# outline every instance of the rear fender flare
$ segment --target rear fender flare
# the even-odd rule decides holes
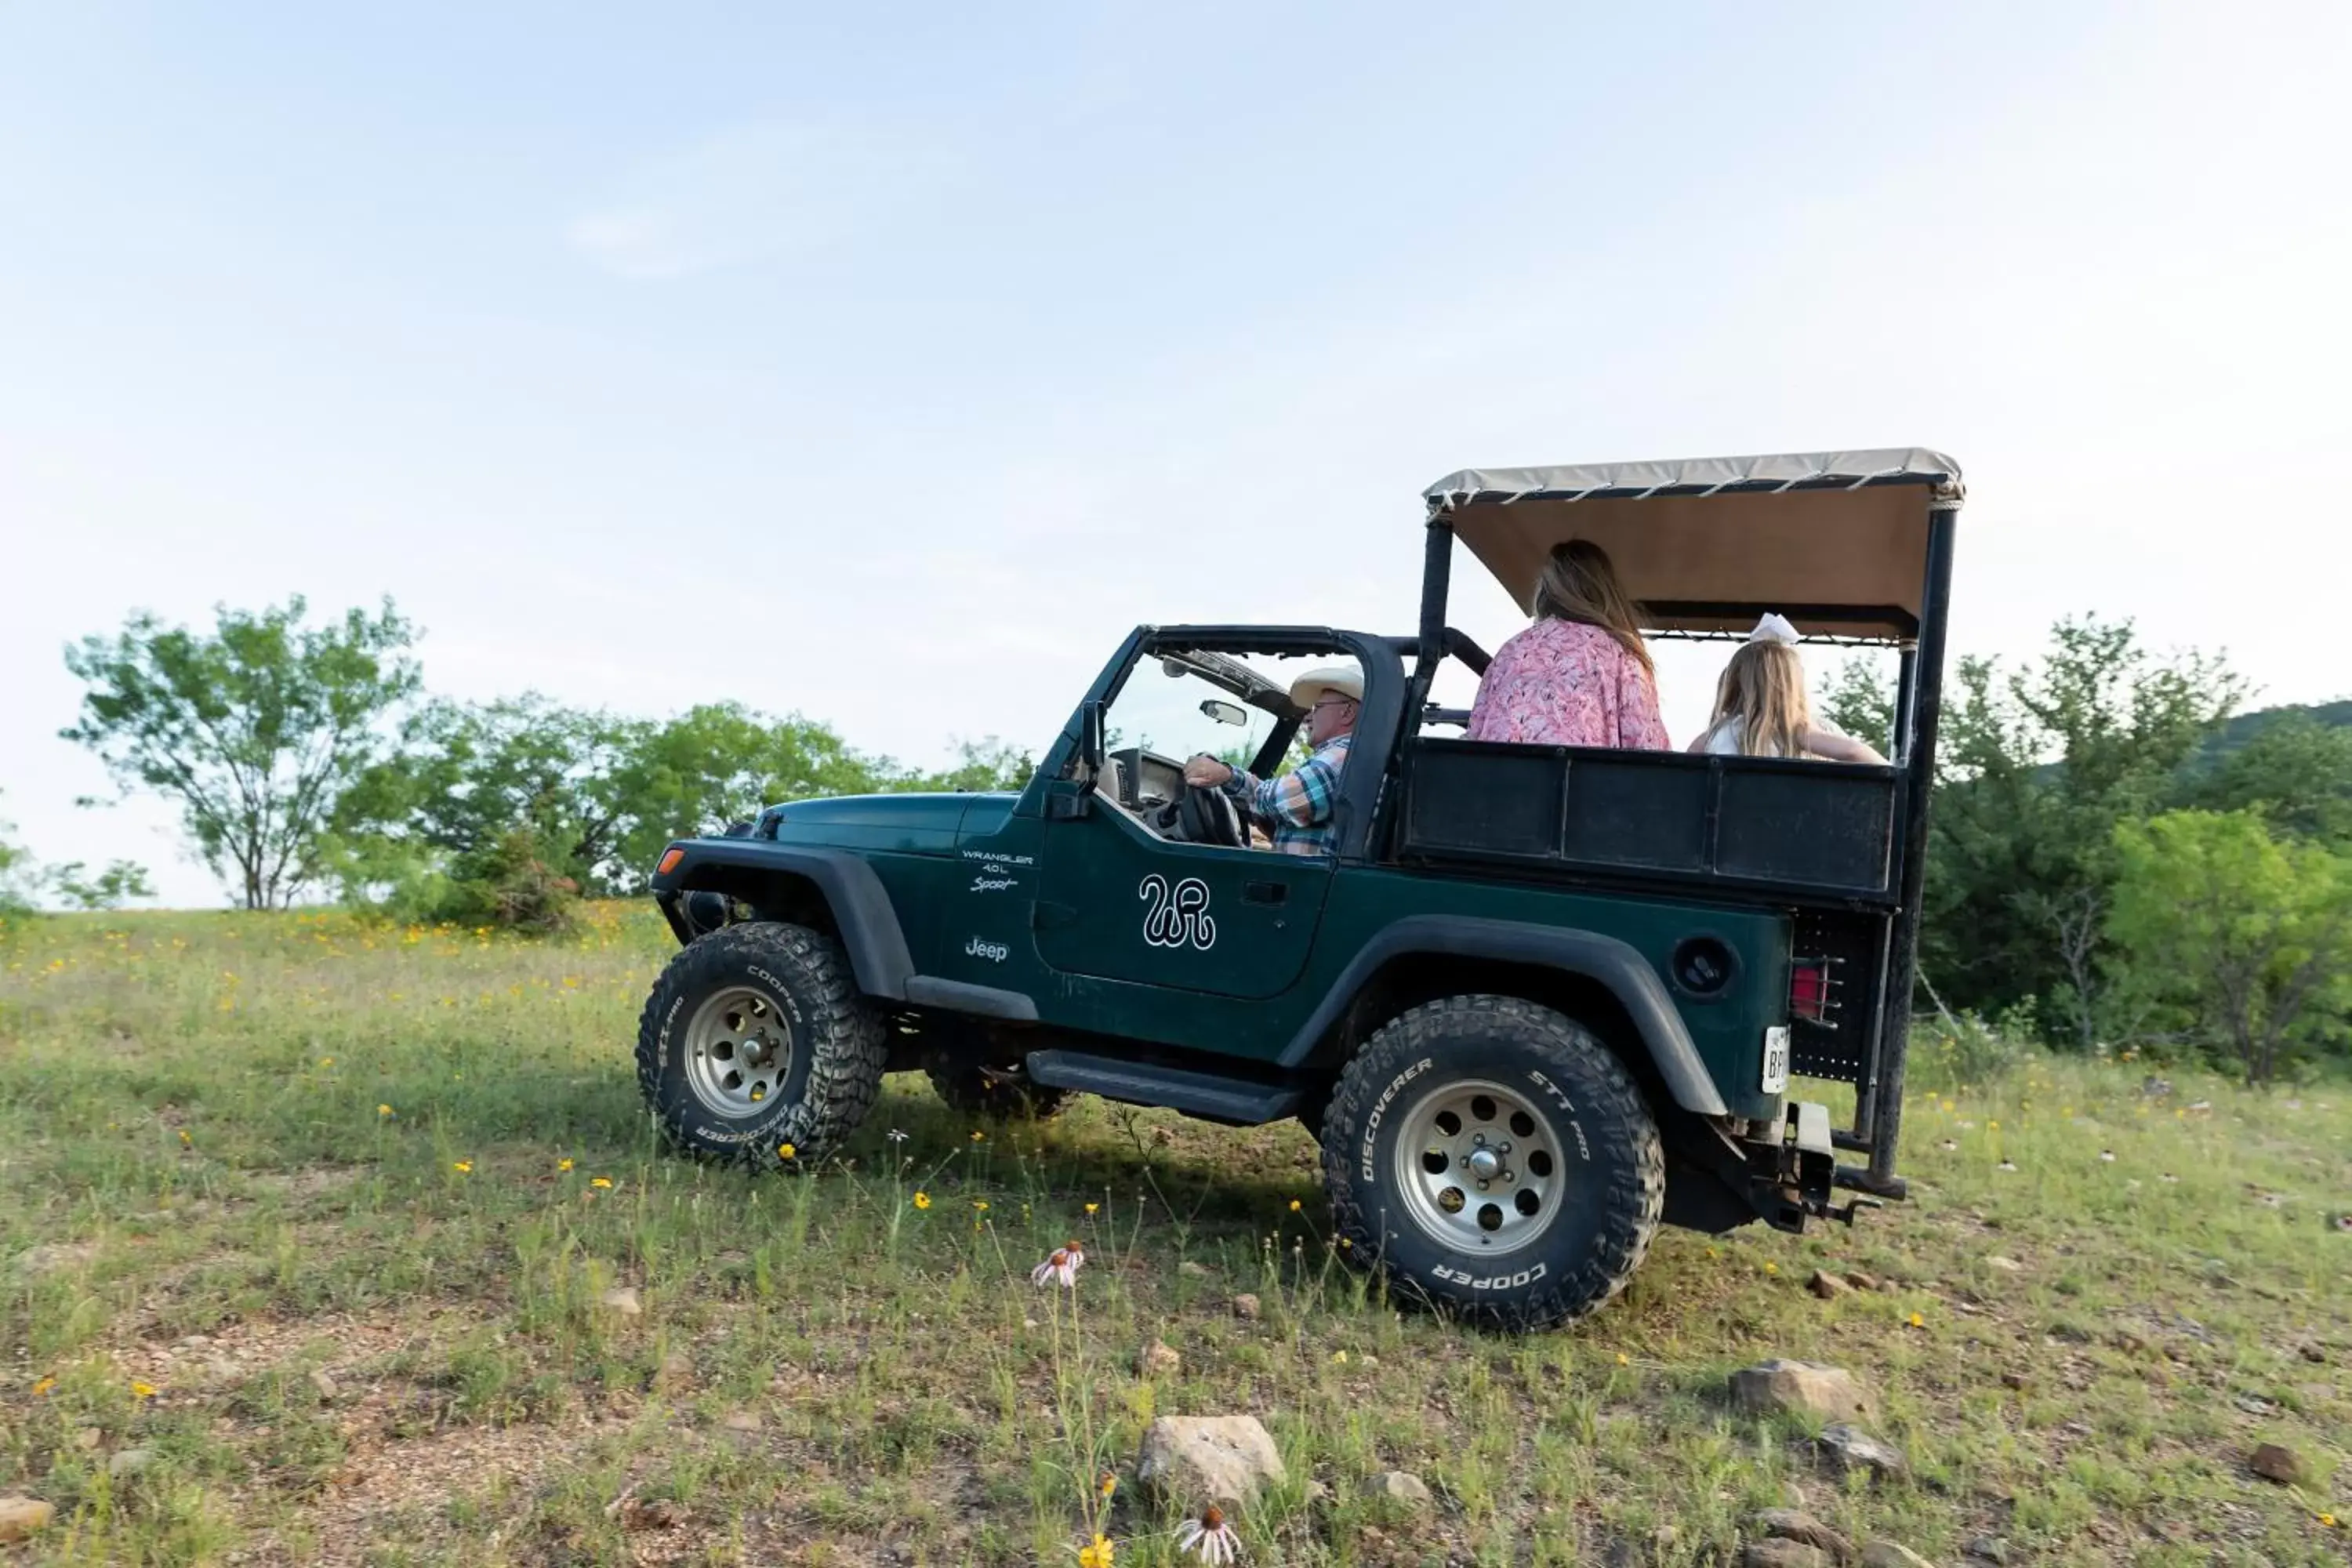
[[[1302,1068],[1357,996],[1384,965],[1402,956],[1430,955],[1492,960],[1550,968],[1586,978],[1606,988],[1625,1011],[1659,1079],[1677,1107],[1704,1117],[1726,1117],[1729,1112],[1655,969],[1625,942],[1599,933],[1475,918],[1424,915],[1402,918],[1380,930],[1353,958],[1278,1058],[1284,1068]]]
[[[756,904],[762,883],[798,882],[812,888],[824,900],[849,957],[860,992],[887,1000],[906,1000],[907,983],[914,972],[909,949],[889,896],[872,867],[856,855],[835,849],[780,845],[743,837],[678,840],[669,847],[685,851],[675,867],[652,878],[652,891],[681,943],[692,938],[677,905],[682,893],[707,889],[722,890]]]

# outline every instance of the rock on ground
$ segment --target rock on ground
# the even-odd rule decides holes
[[[1852,1542],[1808,1512],[1787,1509],[1767,1510],[1758,1517],[1756,1527],[1766,1537],[1796,1542],[1814,1547],[1840,1561],[1849,1558],[1854,1553]]]
[[[1261,1318],[1262,1307],[1259,1297],[1253,1293],[1239,1293],[1231,1298],[1230,1307],[1234,1315],[1242,1319],[1254,1321]]]
[[[1874,1539],[1863,1546],[1859,1568],[1933,1568],[1932,1564],[1906,1547],[1895,1542]]]
[[[621,1287],[605,1291],[600,1299],[600,1306],[623,1317],[635,1317],[641,1314],[642,1309],[637,1291],[634,1288]]]
[[[1213,1278],[1213,1270],[1195,1260],[1186,1259],[1179,1264],[1178,1272],[1183,1276],[1198,1279],[1207,1279]]]
[[[1412,1472],[1391,1470],[1379,1473],[1370,1478],[1365,1484],[1365,1492],[1369,1495],[1418,1507],[1425,1507],[1433,1503],[1433,1494],[1422,1479]]]
[[[110,1477],[121,1478],[138,1475],[151,1468],[155,1457],[152,1449],[142,1447],[131,1447],[120,1450],[108,1460],[107,1469]]]
[[[1154,1340],[1144,1348],[1139,1358],[1139,1368],[1145,1375],[1172,1375],[1181,1370],[1181,1357],[1178,1352],[1161,1341]]]
[[[2307,1468],[2298,1453],[2279,1445],[2265,1443],[2257,1447],[2250,1457],[2249,1466],[2257,1476],[2282,1485],[2298,1485],[2307,1479]]]
[[[53,1505],[44,1500],[20,1496],[0,1497],[0,1543],[18,1542],[28,1538],[47,1525],[54,1515]]]
[[[1838,1423],[1823,1429],[1818,1441],[1819,1450],[1833,1469],[1843,1473],[1863,1468],[1880,1478],[1899,1475],[1907,1468],[1907,1461],[1902,1451],[1851,1424]]]
[[[1740,1559],[1743,1568],[1833,1568],[1834,1558],[1818,1548],[1797,1541],[1774,1538],[1748,1543]]]
[[[1284,1464],[1270,1435],[1255,1416],[1164,1416],[1154,1419],[1147,1428],[1139,1451],[1136,1474],[1140,1486],[1164,1502],[1183,1508],[1209,1502],[1244,1504],[1254,1501],[1261,1484],[1286,1479]]]
[[[1972,1562],[2002,1565],[2008,1562],[2008,1547],[2005,1540],[1987,1533],[1972,1538],[1963,1549],[1964,1555]]]
[[[1809,1289],[1818,1297],[1826,1300],[1850,1293],[1854,1287],[1845,1279],[1824,1270],[1816,1269],[1808,1283]]]
[[[1804,1413],[1834,1421],[1872,1415],[1874,1407],[1869,1393],[1849,1371],[1826,1365],[1776,1358],[1734,1373],[1730,1379],[1730,1394],[1735,1407],[1747,1415]]]

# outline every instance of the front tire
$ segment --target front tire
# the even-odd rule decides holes
[[[846,956],[834,939],[805,927],[761,921],[736,924],[701,937],[676,954],[657,981],[642,1015],[636,1056],[641,1092],[670,1145],[698,1157],[745,1163],[812,1165],[830,1156],[864,1119],[878,1091],[887,1051],[885,1031],[877,1009],[856,991]]]
[[[1591,1031],[1552,1009],[1510,996],[1463,995],[1414,1007],[1373,1034],[1342,1074],[1324,1118],[1322,1148],[1336,1229],[1352,1258],[1379,1268],[1400,1293],[1496,1328],[1534,1329],[1562,1324],[1593,1312],[1622,1290],[1642,1261],[1659,1224],[1664,1189],[1662,1142],[1645,1099],[1622,1065]]]

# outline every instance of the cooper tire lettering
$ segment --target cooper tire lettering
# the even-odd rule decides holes
[[[1636,1270],[1660,1221],[1665,1188],[1663,1143],[1648,1102],[1624,1063],[1598,1034],[1555,1009],[1522,997],[1474,993],[1439,997],[1408,1008],[1373,1030],[1339,1076],[1322,1115],[1323,1170],[1344,1258],[1384,1275],[1403,1300],[1452,1309],[1474,1321],[1512,1330],[1555,1326],[1588,1315],[1615,1297]],[[1523,1241],[1487,1240],[1432,1219],[1444,1198],[1409,1186],[1432,1170],[1419,1147],[1404,1148],[1399,1141],[1421,1136],[1423,1104],[1481,1079],[1508,1091],[1538,1124],[1566,1180],[1545,1185],[1540,1201],[1550,1218]],[[1466,1099],[1458,1114],[1465,1124],[1492,1115]]]

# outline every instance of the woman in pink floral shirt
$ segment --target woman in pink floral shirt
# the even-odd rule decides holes
[[[1482,678],[1466,730],[1471,740],[1573,746],[1672,749],[1659,712],[1652,660],[1639,633],[1639,611],[1622,589],[1606,552],[1590,541],[1576,541],[1556,547],[1536,586],[1533,626],[1503,643]]]

